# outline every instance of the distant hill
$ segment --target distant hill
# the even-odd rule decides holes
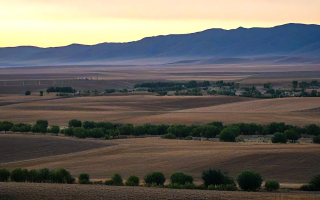
[[[233,30],[211,29],[196,33],[149,37],[138,41],[126,43],[103,43],[95,45],[86,45],[74,44],[62,47],[46,48],[27,46],[0,48],[0,66],[41,65],[80,64],[102,64],[106,63],[147,64],[199,64],[250,63],[254,62],[277,63],[320,63],[320,25],[290,24],[283,25],[270,28],[253,28],[247,29],[241,27]]]

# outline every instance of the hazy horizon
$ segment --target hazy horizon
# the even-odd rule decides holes
[[[76,43],[90,45],[106,42],[125,42],[136,41],[146,37],[161,35],[193,33],[213,28],[234,29],[238,27],[250,28],[255,27],[271,27],[289,23],[320,24],[320,17],[319,13],[320,1],[312,0],[307,2],[300,0],[284,0],[280,1],[260,0],[244,0],[240,2],[236,0],[200,0],[196,2],[178,0],[173,2],[168,0],[144,0],[137,2],[126,0],[111,1],[95,0],[89,2],[72,0],[67,2],[60,0],[48,0],[44,1],[36,0],[12,0],[7,2],[0,2],[0,26],[2,27],[0,47],[28,46],[49,47],[65,46]]]

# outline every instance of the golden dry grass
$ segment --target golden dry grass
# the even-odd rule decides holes
[[[12,183],[0,183],[0,199],[11,200],[21,199],[26,200],[38,200],[51,199],[60,200],[83,199],[90,200],[103,199],[110,200],[119,199],[142,200],[140,199],[149,200],[159,199],[166,200],[190,200],[194,199],[201,200],[207,199],[216,200],[238,200],[242,199],[251,200],[313,200],[320,199],[320,194],[318,193],[295,192],[287,193],[260,193],[234,192],[212,191],[188,190],[178,190],[157,188],[137,187],[115,187],[95,185],[73,185],[51,184]]]

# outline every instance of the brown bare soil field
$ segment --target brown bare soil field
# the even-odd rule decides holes
[[[195,97],[190,96],[186,97],[173,96],[163,97],[152,95],[149,93],[134,94],[117,94],[105,96],[91,97],[82,97],[68,98],[21,103],[12,105],[0,106],[0,121],[5,120],[9,120],[15,122],[33,123],[38,119],[48,119],[50,124],[67,125],[69,120],[75,118],[83,120],[98,121],[123,122],[123,123],[130,122],[138,117],[145,116],[147,117],[186,109],[197,108],[239,102],[250,101],[254,101],[257,99],[236,97],[213,96]],[[135,124],[143,124],[145,121],[134,121]],[[161,121],[156,122],[161,124]]]
[[[30,160],[39,158],[79,152],[100,148],[112,145],[112,144],[97,142],[98,141],[82,140],[76,140],[68,138],[56,137],[32,135],[0,134],[0,149],[1,155],[0,160],[0,164],[20,161],[25,160]]]
[[[158,199],[169,200],[173,199],[178,200],[187,200],[195,199],[200,200],[204,199],[221,200],[237,200],[241,199],[258,200],[302,200],[313,200],[320,199],[320,193],[290,192],[292,193],[261,193],[233,192],[211,191],[189,190],[178,190],[158,188],[136,187],[116,187],[92,185],[76,185],[42,184],[20,183],[0,183],[0,199],[7,200],[16,200],[21,199],[28,200],[53,199],[57,200],[82,199],[92,200],[101,199],[105,199],[110,200],[119,199],[142,200],[140,199],[151,200]]]
[[[92,179],[101,180],[105,180],[111,178],[114,174],[118,172],[126,179],[132,174],[137,175],[141,180],[148,172],[162,170],[168,179],[173,172],[180,171],[191,174],[194,178],[196,183],[201,183],[201,171],[211,168],[216,168],[230,171],[231,177],[235,178],[242,170],[252,170],[260,172],[265,180],[270,179],[274,179],[279,181],[283,184],[290,184],[294,183],[301,184],[309,182],[314,175],[319,173],[320,158],[319,156],[320,150],[319,145],[309,144],[288,144],[284,145],[264,143],[226,143],[202,141],[166,140],[158,138],[139,138],[133,139],[112,140],[112,143],[117,145],[109,146],[102,148],[70,154],[47,157],[36,159],[28,160],[29,156],[25,155],[21,151],[21,157],[26,156],[26,160],[17,162],[10,162],[8,157],[8,163],[0,163],[0,168],[4,168],[13,169],[19,167],[31,169],[38,169],[46,167],[50,169],[54,169],[63,167],[70,171],[72,175],[76,177],[81,173],[88,173]],[[8,149],[4,155],[9,155],[18,151],[23,148],[34,144],[31,139],[28,142]],[[36,146],[35,151],[42,151],[42,147]],[[109,145],[111,141],[98,140]],[[46,136],[37,136],[45,138]]]

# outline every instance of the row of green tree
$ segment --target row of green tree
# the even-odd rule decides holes
[[[202,172],[202,177],[203,185],[195,185],[193,182],[194,178],[190,175],[180,172],[175,172],[170,175],[170,184],[164,185],[166,181],[165,175],[161,172],[157,171],[148,173],[144,178],[145,186],[152,187],[164,187],[176,189],[190,189],[213,190],[238,191],[237,183],[243,191],[256,191],[261,188],[263,180],[261,175],[257,172],[245,170],[238,175],[236,180],[229,176],[227,171],[223,171],[215,169],[210,169]],[[75,183],[75,179],[70,174],[70,172],[62,168],[58,170],[50,170],[46,168],[38,170],[30,170],[18,168],[11,171],[4,169],[0,169],[0,182],[8,182],[9,180],[13,182],[51,183],[56,183],[71,184]],[[138,176],[132,175],[124,182],[120,174],[116,173],[110,180],[105,181],[105,185],[120,186],[126,185],[127,186],[138,186],[141,184]],[[312,178],[309,184],[303,186],[299,189],[306,191],[320,191],[320,173]],[[83,173],[78,176],[78,184],[103,184],[102,181],[91,182],[90,179],[89,174]],[[279,189],[280,185],[278,181],[272,180],[267,180],[264,186],[269,191],[274,191]]]
[[[56,92],[61,93],[74,93],[77,91],[71,87],[50,87],[45,91],[48,93]]]
[[[193,137],[214,138],[218,135],[221,141],[230,142],[235,142],[236,137],[240,135],[273,135],[272,141],[275,143],[287,143],[288,140],[294,142],[300,138],[302,134],[314,135],[314,142],[319,144],[320,132],[320,127],[314,124],[308,125],[303,128],[296,126],[288,125],[284,123],[278,123],[274,122],[267,125],[263,125],[252,123],[242,123],[227,125],[225,125],[221,122],[214,122],[204,125],[193,125],[189,126],[185,125],[154,125],[148,124],[140,125],[124,124],[105,122],[82,121],[80,120],[74,119],[69,121],[68,128],[60,130],[60,126],[53,125],[48,128],[49,124],[47,120],[37,120],[36,124],[32,125],[28,124],[14,124],[11,122],[6,121],[0,122],[0,131],[26,132],[41,133],[53,133],[55,134],[62,133],[69,136],[74,136],[80,138],[104,138],[109,139],[110,137],[114,138],[121,135],[126,136],[130,135],[134,136],[159,135],[166,139],[187,138]]]

